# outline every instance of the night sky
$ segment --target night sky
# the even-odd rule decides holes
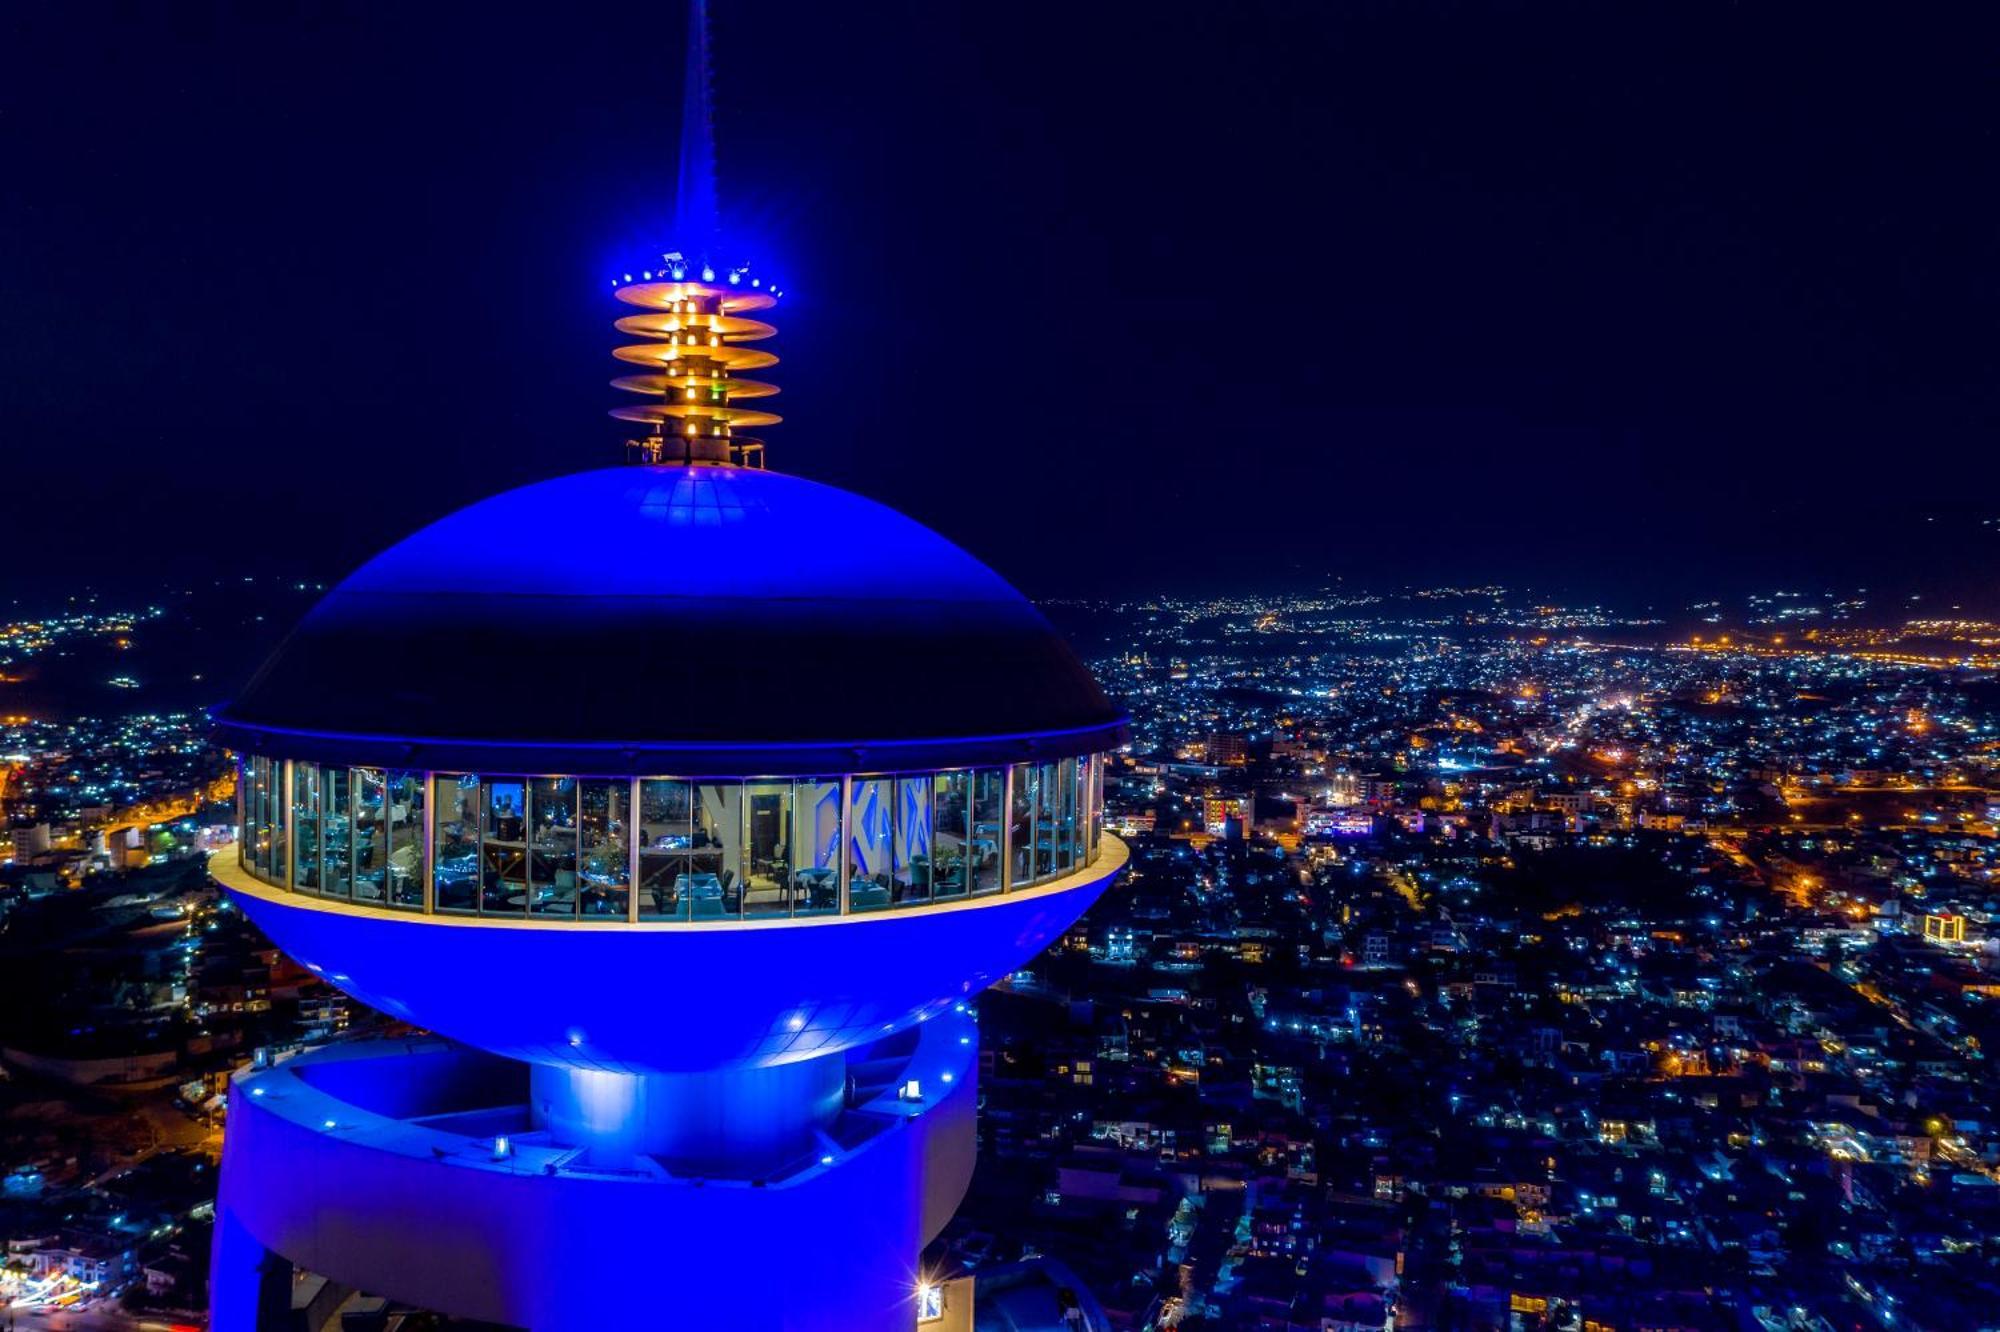
[[[2000,589],[2000,90],[1987,7],[1723,4],[818,4],[715,0],[717,114],[724,220],[783,286],[773,465],[873,495],[944,531],[1034,594],[1498,581],[1653,605],[1715,592],[1922,585],[1965,599]],[[333,578],[408,530],[494,490],[620,458],[608,279],[667,249],[680,90],[679,5],[8,4],[0,21],[0,436],[6,541],[0,593],[26,598],[79,584],[264,571]]]

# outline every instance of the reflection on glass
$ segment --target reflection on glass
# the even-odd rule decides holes
[[[301,891],[317,893],[320,873],[320,810],[319,769],[317,764],[301,761],[293,763],[292,808],[293,838],[295,845],[294,886]]]
[[[577,782],[570,778],[539,777],[531,780],[529,795],[533,834],[531,851],[532,909],[538,915],[575,916],[578,902],[577,861]]]
[[[288,844],[286,830],[284,776],[285,764],[283,760],[271,760],[266,785],[266,815],[269,821],[270,835],[268,843],[267,876],[274,883],[285,884],[288,872]]]
[[[525,784],[520,778],[488,778],[484,784],[482,839],[482,882],[481,909],[483,914],[519,914],[525,911],[528,893],[526,854],[527,809]]]
[[[842,779],[838,777],[799,778],[794,785],[793,816],[793,869],[794,913],[801,915],[833,914],[840,910],[839,882],[842,835]]]
[[[1088,859],[1094,863],[1100,852],[1103,827],[1105,765],[1101,758],[1094,755],[1086,758],[1083,763],[1089,777],[1089,794],[1087,807],[1089,812]]]
[[[893,815],[893,780],[874,777],[852,778],[847,831],[849,854],[849,911],[859,912],[878,909],[891,905],[894,820]]]
[[[322,891],[329,896],[344,898],[350,896],[352,836],[350,801],[351,770],[343,767],[326,766],[322,770],[323,813],[325,864]]]
[[[420,909],[423,905],[423,883],[425,808],[425,775],[420,772],[395,771],[387,774],[387,825],[388,839],[387,868],[389,899],[395,906]]]
[[[741,912],[745,882],[742,788],[737,782],[700,784],[695,788],[693,836],[687,876],[677,885],[689,898],[693,919],[735,916]]]
[[[249,872],[256,866],[253,849],[256,839],[257,814],[250,794],[253,788],[255,756],[238,755],[236,776],[239,817],[237,848],[239,867]]]
[[[385,869],[386,855],[381,824],[384,799],[383,773],[376,769],[358,768],[353,770],[353,845],[354,849],[353,896],[357,902],[380,902],[385,900]]]
[[[932,873],[933,895],[940,900],[963,896],[967,890],[968,855],[970,844],[970,772],[940,772],[933,777],[933,834]]]
[[[436,911],[469,914],[477,910],[479,876],[478,841],[481,813],[479,777],[468,774],[438,774],[436,780],[434,893]]]
[[[1009,890],[1026,886],[1035,880],[1035,838],[1036,798],[1040,774],[1039,764],[1017,764],[1011,769],[1012,793],[1009,823],[1010,864],[1008,882]]]
[[[630,783],[625,780],[590,779],[580,782],[580,859],[578,873],[582,888],[581,913],[590,918],[624,919],[627,913],[628,853]]]
[[[1078,822],[1076,816],[1076,762],[1074,758],[1066,758],[1044,768],[1044,789],[1048,806],[1050,860],[1042,864],[1044,878],[1063,875],[1073,871],[1076,862]]]
[[[282,762],[254,756],[240,762],[239,774],[244,814],[244,828],[239,847],[239,859],[244,868],[260,879],[283,883],[282,834],[281,820],[275,816],[281,796]]]
[[[746,888],[743,901],[743,913],[747,916],[781,916],[790,914],[793,903],[792,815],[793,783],[789,780],[747,782],[743,789],[746,834],[745,851]]]
[[[898,905],[922,903],[930,900],[932,867],[935,855],[932,807],[932,777],[926,776],[898,778],[895,783],[893,853],[894,900]]]
[[[651,779],[640,782],[639,910],[640,920],[687,919],[690,899],[680,886],[685,880],[692,843],[693,787],[684,781]]]
[[[972,890],[976,894],[1000,891],[1002,885],[1002,835],[1005,816],[1004,801],[1004,771],[999,769],[979,769],[973,773],[973,821],[968,853]]]

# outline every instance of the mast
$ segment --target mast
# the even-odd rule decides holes
[[[616,299],[646,311],[615,320],[616,330],[648,341],[615,347],[613,356],[650,373],[619,376],[612,386],[649,399],[643,404],[612,409],[611,416],[651,427],[644,436],[627,440],[628,456],[646,463],[762,466],[763,441],[740,431],[778,423],[778,415],[737,405],[743,400],[776,395],[776,385],[737,377],[737,372],[775,365],[776,355],[742,345],[771,337],[774,326],[745,315],[773,307],[780,293],[762,280],[723,241],[719,216],[706,0],[688,0],[688,25],[673,247],[635,271],[612,278]]]

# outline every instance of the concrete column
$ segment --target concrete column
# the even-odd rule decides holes
[[[210,1332],[259,1332],[283,1327],[289,1314],[291,1265],[264,1247],[249,1233],[230,1207],[217,1205],[211,1253],[210,1292]]]

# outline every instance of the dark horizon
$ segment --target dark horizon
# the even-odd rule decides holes
[[[1283,5],[967,13],[952,8],[720,4],[713,20],[724,219],[784,282],[772,465],[866,493],[931,524],[1037,597],[1227,588],[1505,583],[1635,607],[1755,590],[1853,590],[1991,609],[2000,536],[1991,452],[2000,243],[1991,230],[1985,20],[1968,6],[1875,22],[1868,12]],[[421,524],[490,492],[619,458],[607,278],[668,246],[679,112],[679,12],[340,11],[299,4],[281,12],[16,9],[1,20],[0,132],[17,187],[0,205],[0,297],[11,311],[0,413],[16,492],[6,599],[268,569],[330,580]]]

